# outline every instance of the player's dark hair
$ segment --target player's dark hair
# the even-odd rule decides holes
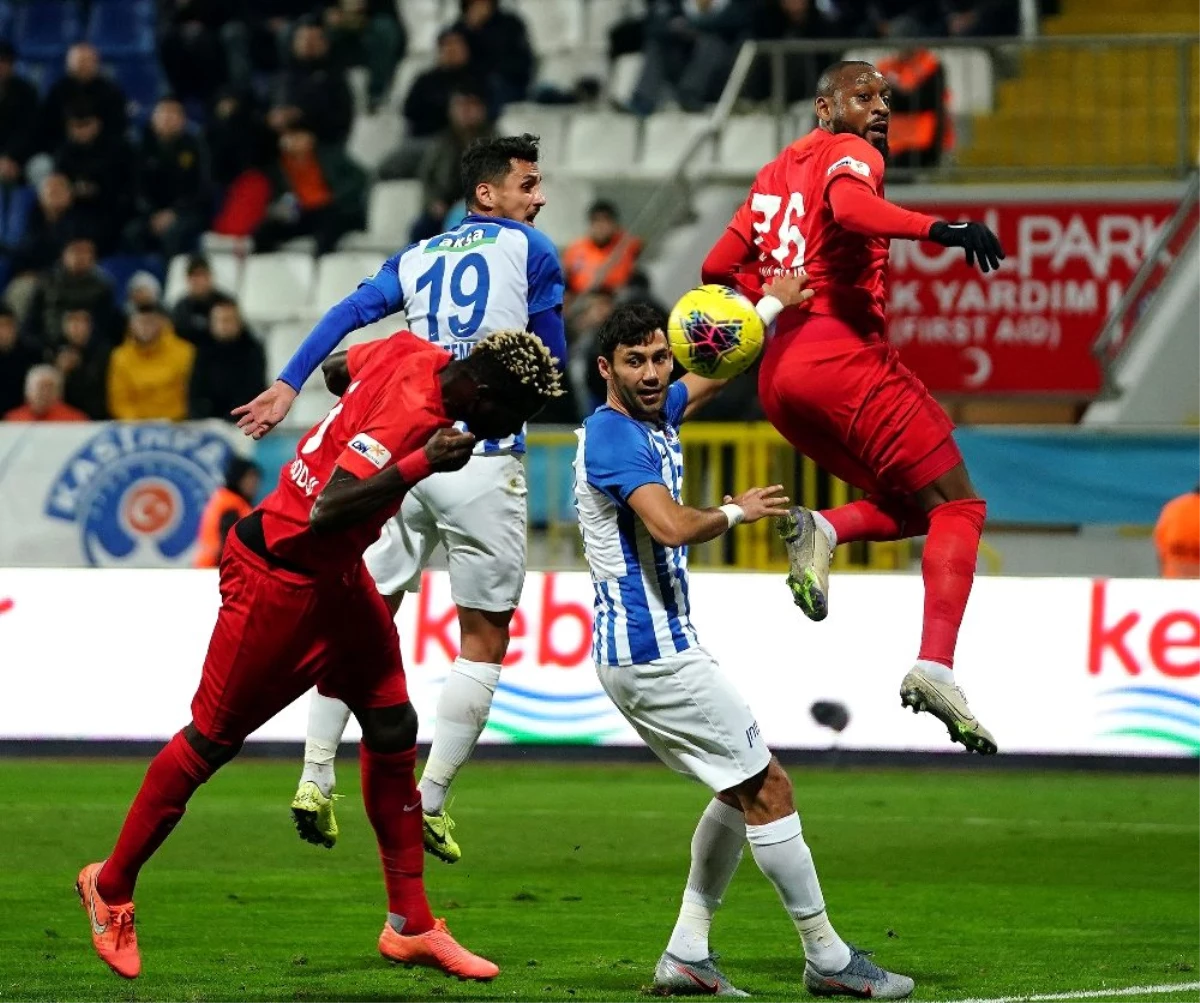
[[[518,136],[504,136],[477,139],[464,152],[461,162],[461,179],[468,208],[475,205],[475,190],[480,183],[499,183],[510,173],[512,160],[520,160],[538,163],[540,137],[527,133]]]
[[[634,346],[646,344],[657,330],[666,330],[667,319],[662,312],[652,305],[641,303],[633,303],[617,307],[607,320],[602,323],[596,335],[596,350],[611,363],[619,346]]]
[[[816,86],[816,96],[831,99],[837,87],[844,72],[851,67],[857,67],[875,70],[874,65],[867,61],[861,60],[841,60],[830,65],[821,73]]]

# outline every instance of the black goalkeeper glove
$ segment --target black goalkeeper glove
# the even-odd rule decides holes
[[[948,223],[943,221],[938,221],[930,228],[929,239],[943,246],[952,247],[961,247],[965,249],[967,264],[973,266],[977,257],[980,270],[985,273],[999,269],[999,261],[1005,259],[1005,253],[996,235],[985,225],[975,222]]]

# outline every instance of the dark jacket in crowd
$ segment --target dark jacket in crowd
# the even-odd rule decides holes
[[[109,417],[107,403],[107,378],[111,348],[107,340],[93,332],[89,342],[81,349],[63,342],[52,348],[48,357],[51,362],[58,364],[61,354],[68,353],[75,357],[76,363],[64,377],[63,400],[68,404],[84,412],[91,420],[105,420]]]
[[[111,281],[98,268],[82,275],[68,273],[60,263],[39,282],[32,298],[26,320],[25,336],[34,344],[48,347],[56,332],[61,331],[63,313],[75,310],[87,310],[94,318],[94,337],[110,341],[119,336],[122,319],[115,303]]]
[[[92,236],[82,213],[73,206],[69,208],[56,220],[50,220],[45,214],[40,203],[35,202],[30,211],[24,234],[13,255],[13,273],[18,274],[25,272],[40,272],[50,269],[59,259],[63,249],[69,239],[83,235]]]
[[[405,100],[403,114],[409,125],[409,135],[418,138],[434,136],[448,125],[448,110],[451,94],[456,90],[474,83],[474,76],[469,68],[448,69],[436,66],[416,77]]]
[[[14,75],[0,85],[0,155],[10,157],[23,165],[37,148],[40,124],[38,91],[30,82],[21,77]]]
[[[24,404],[24,383],[27,372],[33,366],[43,362],[43,353],[38,347],[23,339],[19,338],[8,351],[0,349],[0,416]]]
[[[179,213],[207,213],[210,199],[207,154],[201,139],[187,132],[172,140],[164,141],[148,128],[138,153],[137,168],[137,211],[144,215],[163,209],[171,209]]]
[[[299,61],[294,59],[279,81],[274,103],[278,106],[293,106],[299,109],[306,124],[321,142],[344,143],[350,132],[354,116],[354,99],[343,72],[329,59]]]
[[[88,144],[62,143],[55,157],[55,167],[69,178],[73,187],[83,180],[96,187],[91,194],[82,194],[75,189],[75,207],[92,228],[101,254],[108,253],[115,238],[131,213],[133,190],[130,180],[134,173],[133,151],[122,136],[109,133],[106,126],[94,142]]]
[[[497,9],[493,16],[477,30],[471,30],[462,19],[454,24],[454,29],[466,37],[471,54],[471,67],[483,78],[499,77],[514,95],[523,95],[533,80],[535,61],[524,22],[517,16],[507,11]]]
[[[189,388],[189,416],[194,419],[211,418],[234,421],[230,413],[233,408],[254,398],[266,388],[266,361],[264,351],[259,341],[244,327],[242,334],[233,341],[221,342],[210,339],[198,345]]]
[[[110,137],[123,137],[127,126],[127,98],[119,86],[103,76],[88,82],[80,81],[65,75],[52,86],[46,96],[41,113],[41,138],[39,149],[49,152],[56,151],[65,140],[65,123],[68,109],[85,105],[93,109],[104,124],[103,134]]]
[[[214,304],[228,299],[227,295],[214,289],[208,296],[202,297],[183,296],[176,303],[171,312],[171,319],[176,332],[181,337],[196,345],[209,340],[210,313]]]

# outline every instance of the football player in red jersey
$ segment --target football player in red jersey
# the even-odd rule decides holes
[[[417,718],[407,693],[395,623],[362,563],[362,555],[413,485],[434,472],[464,467],[477,436],[498,438],[513,434],[560,391],[555,363],[537,337],[524,331],[499,331],[482,340],[468,358],[454,362],[450,354],[405,331],[331,357],[325,364],[326,383],[341,399],[300,442],[294,458],[282,468],[277,488],[229,532],[219,569],[222,602],[187,724],[153,760],[109,858],[83,868],[77,884],[98,954],[116,973],[131,979],[140,973],[132,897],[139,871],[173,830],[195,790],[238,753],[245,738],[311,687],[339,697],[351,707],[362,727],[361,772],[366,813],[377,835],[387,889],[388,915],[377,946],[388,960],[434,967],[463,978],[491,979],[499,968],[461,947],[431,914],[424,890],[421,800],[415,784]],[[455,421],[466,421],[475,434],[453,430]]]
[[[766,416],[796,449],[839,478],[869,493],[865,499],[819,513],[796,507],[780,527],[790,554],[789,584],[796,604],[814,621],[827,616],[829,553],[840,542],[893,540],[927,534],[922,563],[926,602],[919,659],[900,685],[903,704],[935,715],[966,748],[988,755],[996,751],[995,740],[972,713],[952,673],[954,647],[971,586],[986,507],[970,482],[947,415],[886,341],[884,318],[890,238],[928,240],[965,249],[967,260],[988,273],[1005,255],[996,236],[982,223],[943,221],[898,207],[883,198],[890,92],[885,79],[867,62],[836,62],[821,77],[815,102],[818,127],[792,144],[758,173],[747,198],[703,264],[703,281],[732,285],[756,300],[763,299],[762,282],[783,271],[804,268],[815,295],[804,310],[766,303],[759,310],[779,315],[760,368],[759,393]]]

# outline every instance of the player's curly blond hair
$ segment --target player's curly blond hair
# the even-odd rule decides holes
[[[481,375],[493,379],[500,378],[513,385],[513,389],[540,399],[548,399],[562,396],[564,392],[554,358],[541,340],[535,334],[523,330],[512,329],[497,331],[480,340],[468,358],[472,367],[481,370]]]

